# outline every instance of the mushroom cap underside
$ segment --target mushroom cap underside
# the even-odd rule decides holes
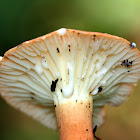
[[[70,98],[77,100],[81,100],[89,96],[93,96],[93,125],[101,126],[103,124],[105,116],[104,105],[108,104],[112,106],[116,106],[120,105],[127,100],[127,99],[133,91],[136,84],[140,77],[140,52],[134,47],[132,47],[132,43],[122,38],[103,33],[79,31],[80,30],[64,29],[60,29],[44,36],[25,42],[6,52],[0,63],[0,89],[1,95],[9,104],[22,111],[40,122],[50,128],[56,129],[57,127],[55,112],[55,106],[62,101],[63,102]]]

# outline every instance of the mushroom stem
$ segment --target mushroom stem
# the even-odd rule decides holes
[[[87,98],[89,99],[86,98],[86,100],[76,100],[68,101],[65,103],[63,103],[55,106],[57,107],[55,108],[57,120],[59,132],[60,138],[60,140],[93,140],[94,138],[94,136],[92,130],[93,130],[92,125],[92,114],[93,110],[92,97]]]

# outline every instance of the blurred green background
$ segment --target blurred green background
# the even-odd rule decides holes
[[[63,27],[89,31],[105,32],[111,34],[123,37],[132,42],[132,41],[136,43],[138,48],[140,49],[140,0],[97,0],[31,0],[0,0],[0,42],[1,40],[0,49],[0,55],[3,56],[4,52],[9,49],[27,40],[29,40],[48,33]],[[101,140],[140,140],[140,81],[134,93],[131,97],[126,103],[119,107],[113,108],[106,106],[107,114],[107,119],[104,126],[97,131],[97,135],[103,139]],[[23,114],[15,110],[4,102],[1,98],[0,100],[0,140],[32,140],[59,140],[58,133],[59,132],[50,130]]]

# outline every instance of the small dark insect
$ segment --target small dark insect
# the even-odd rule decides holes
[[[68,48],[69,46],[69,53],[70,51],[70,47],[71,47],[69,43]]]
[[[59,48],[57,48],[57,53],[60,53]]]
[[[128,61],[128,58],[127,60],[123,60],[121,64],[123,66],[127,67],[132,66],[133,61]]]
[[[62,93],[62,88],[61,91]]]
[[[96,129],[97,131],[97,125],[96,125],[93,130],[94,137],[98,140],[102,140],[100,138],[95,135]]]
[[[130,42],[130,47],[132,48],[136,48],[136,44],[134,42]]]
[[[56,81],[52,81],[51,87],[51,91],[54,92],[56,87],[56,85],[58,81],[58,79],[54,80]]]
[[[92,35],[94,36],[93,40],[95,41],[95,39],[96,35]]]
[[[98,86],[98,92],[101,92],[103,89],[101,85],[99,88]]]

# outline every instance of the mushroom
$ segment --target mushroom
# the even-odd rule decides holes
[[[107,104],[111,106],[118,106],[125,102],[133,91],[136,84],[140,77],[140,53],[137,49],[135,43],[131,43],[123,38],[103,33],[79,31],[80,30],[67,29],[63,28],[38,38],[25,42],[6,52],[3,58],[1,58],[0,65],[0,91],[1,95],[9,104],[27,114],[40,122],[49,128],[55,129],[59,129],[60,140],[77,140],[84,139],[93,140],[94,138],[92,131],[95,126],[100,127],[104,122],[105,116],[104,105]]]

